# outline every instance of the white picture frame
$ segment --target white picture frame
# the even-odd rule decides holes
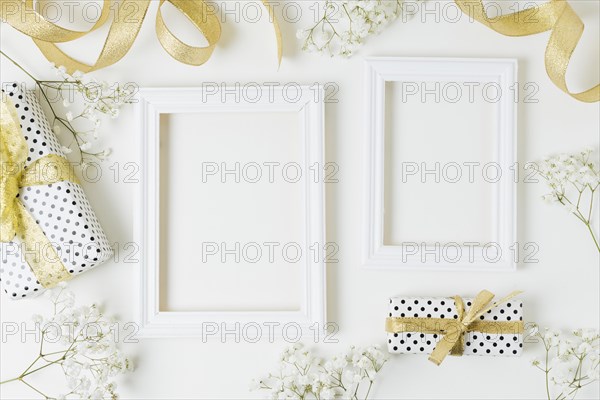
[[[465,82],[492,83],[503,92],[495,105],[497,120],[493,150],[495,160],[506,173],[516,166],[516,147],[517,141],[515,87],[517,80],[517,61],[513,59],[406,58],[390,57],[365,59],[365,104],[366,112],[365,165],[366,169],[365,184],[363,248],[363,266],[367,268],[404,270],[408,269],[437,270],[515,271],[517,265],[512,249],[517,239],[517,212],[516,205],[517,185],[512,174],[505,173],[493,190],[493,206],[491,210],[493,221],[494,245],[498,245],[502,252],[501,256],[483,257],[484,251],[489,251],[483,243],[473,249],[462,248],[463,254],[469,254],[453,264],[428,260],[421,247],[413,245],[409,250],[404,244],[384,245],[384,238],[385,107],[386,82],[424,81],[429,82],[461,81]]]
[[[303,150],[306,172],[311,165],[324,165],[324,92],[322,87],[297,85],[293,88],[251,85],[243,89],[245,95],[237,97],[229,95],[234,88],[219,87],[218,92],[212,86],[208,97],[205,88],[141,88],[137,96],[137,110],[139,123],[138,138],[140,153],[140,180],[134,236],[140,247],[139,302],[139,337],[164,337],[201,336],[204,340],[221,338],[216,332],[230,332],[248,327],[263,330],[263,338],[286,335],[294,337],[299,330],[302,335],[313,334],[318,330],[325,329],[326,305],[325,260],[306,257],[301,305],[298,312],[278,311],[161,311],[159,304],[160,252],[159,233],[160,225],[159,182],[160,165],[159,144],[161,114],[183,113],[282,112],[294,112],[298,114],[298,123],[304,139]],[[322,180],[305,179],[304,189],[305,223],[303,234],[307,243],[325,243],[325,192]],[[229,91],[227,96],[219,95],[224,89]],[[299,93],[289,94],[294,90]]]

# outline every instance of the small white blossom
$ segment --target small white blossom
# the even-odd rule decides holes
[[[68,147],[64,146],[61,146],[61,151],[65,154],[70,154],[72,153],[72,149]]]
[[[542,198],[548,203],[556,203],[562,206],[565,211],[572,214],[587,226],[587,230],[592,236],[595,246],[600,252],[600,246],[597,235],[591,227],[592,215],[597,199],[595,195],[600,185],[600,172],[597,152],[590,148],[572,154],[565,153],[547,158],[540,162],[533,164],[537,174],[545,180],[550,191]]]
[[[295,344],[285,349],[280,357],[279,370],[251,383],[251,389],[265,389],[270,388],[270,398],[279,399],[324,399],[346,398],[345,396],[352,396],[356,393],[366,396],[361,390],[361,385],[370,386],[373,382],[377,373],[383,366],[387,360],[387,356],[376,346],[361,348],[352,346],[346,353],[334,356],[326,360],[314,356],[310,350],[304,348],[302,344]]]
[[[386,26],[404,13],[403,0],[326,0],[323,6],[324,16],[315,25],[305,29],[297,30],[296,37],[303,42],[302,48],[306,51],[327,54],[331,56],[350,57],[363,43],[368,36],[379,33]]]
[[[579,329],[572,332],[570,337],[559,331],[547,330],[542,333],[537,331],[531,334],[540,339],[547,353],[542,359],[546,361],[534,359],[531,364],[545,373],[546,377],[546,385],[552,384],[554,391],[552,398],[570,399],[574,398],[581,387],[594,383],[600,380],[598,372],[599,365],[597,355],[600,351],[600,337],[597,330],[585,330]]]
[[[45,296],[52,304],[52,314],[45,318],[36,314],[32,318],[36,324],[46,357],[37,361],[40,368],[34,372],[41,374],[50,370],[45,368],[43,362],[47,362],[47,366],[56,365],[64,374],[64,383],[69,394],[57,398],[101,399],[108,398],[117,399],[116,386],[112,379],[133,369],[132,362],[119,351],[111,331],[112,319],[105,317],[95,305],[85,306],[75,306],[75,298],[73,293],[66,289],[66,283],[61,283],[55,287],[47,290]],[[56,348],[52,349],[53,344]]]
[[[120,108],[125,104],[132,103],[131,96],[134,88],[129,87],[125,88],[118,84],[111,84],[105,81],[99,82],[79,71],[69,74],[66,67],[51,65],[59,79],[47,85],[38,85],[40,89],[45,92],[51,90],[54,97],[57,93],[60,97],[59,100],[65,108],[71,108],[64,114],[64,118],[58,116],[59,112],[50,105],[56,118],[53,123],[53,130],[56,135],[60,135],[65,129],[59,125],[64,122],[68,132],[73,135],[77,143],[82,143],[81,164],[94,157],[107,158],[109,153],[85,154],[89,148],[89,141],[93,138],[97,140],[102,117],[117,118],[120,114]],[[73,97],[74,93],[83,99],[83,104],[78,103]],[[87,130],[83,128],[86,122],[90,125]],[[70,124],[75,120],[78,124]]]
[[[327,389],[323,389],[320,393],[320,398],[324,400],[330,400],[335,399],[335,392],[334,390],[330,388],[325,388]]]

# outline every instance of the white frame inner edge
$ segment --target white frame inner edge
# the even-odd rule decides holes
[[[201,336],[205,339],[220,338],[214,333],[237,328],[246,324],[261,327],[265,333],[271,328],[279,337],[287,328],[291,337],[295,331],[315,335],[315,329],[325,329],[326,307],[325,262],[305,255],[306,262],[300,311],[200,311],[196,312],[176,311],[161,311],[159,307],[160,247],[159,236],[160,206],[159,202],[160,178],[160,154],[159,147],[161,114],[221,112],[297,112],[300,131],[303,135],[304,172],[312,165],[324,165],[324,88],[312,85],[292,88],[259,86],[244,87],[244,96],[221,96],[221,91],[233,90],[221,86],[216,94],[213,87],[209,93],[204,88],[141,88],[137,96],[137,110],[139,123],[138,138],[140,153],[140,179],[134,236],[141,249],[139,284],[139,337],[152,337]],[[303,188],[306,220],[304,230],[306,244],[316,243],[325,244],[325,192],[322,180],[305,179],[305,184]],[[299,90],[299,95],[285,92],[293,89]]]
[[[517,81],[517,60],[511,59],[404,58],[385,57],[381,58],[367,58],[365,62],[365,105],[367,116],[366,121],[365,162],[366,169],[364,210],[363,263],[366,268],[503,271],[515,271],[516,265],[511,246],[516,245],[517,232],[516,183],[509,171],[515,167],[517,135],[516,120],[516,102],[514,98],[514,85]],[[461,245],[462,257],[457,262],[449,263],[437,262],[424,254],[421,247],[415,251],[414,246],[409,249],[404,245],[384,245],[384,238],[385,120],[385,82],[408,82],[466,82],[493,83],[503,91],[495,105],[498,123],[494,135],[494,162],[498,163],[503,176],[493,189],[492,219],[493,223],[493,237],[491,242],[470,248]],[[500,257],[488,258],[483,256],[486,246],[492,244],[503,252]]]

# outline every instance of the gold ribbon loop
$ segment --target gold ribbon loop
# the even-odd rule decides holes
[[[132,46],[138,34],[150,4],[150,0],[122,0],[115,10],[115,15],[106,38],[102,49],[95,63],[91,65],[78,61],[65,53],[57,47],[54,43],[58,42],[54,38],[50,33],[44,33],[43,39],[33,38],[35,43],[47,59],[53,62],[57,65],[61,65],[65,67],[69,73],[80,71],[86,73],[109,66],[117,62],[125,56]]]
[[[466,312],[463,299],[459,296],[454,296],[458,318],[454,319],[430,318],[386,318],[386,331],[390,333],[417,332],[428,334],[440,334],[442,337],[428,359],[439,366],[448,354],[457,355],[462,355],[464,351],[464,345],[463,341],[464,333],[471,331],[502,334],[513,334],[522,333],[524,329],[523,321],[485,321],[478,319],[492,309],[508,301],[523,292],[516,291],[492,304],[494,294],[484,289],[472,301],[471,307]]]
[[[64,66],[70,74],[77,70],[86,73],[115,64],[127,54],[138,35],[150,5],[150,0],[122,0],[114,10],[114,16],[102,49],[95,63],[90,65],[79,61],[68,55],[57,47],[56,43],[68,42],[82,37],[104,25],[109,19],[112,9],[110,0],[104,0],[101,13],[95,24],[87,31],[73,31],[51,23],[35,10],[32,0],[0,0],[0,17],[16,29],[31,37],[45,57],[56,64]],[[204,0],[160,0],[156,18],[156,34],[163,48],[174,58],[180,62],[190,65],[200,66],[209,60],[220,38],[221,26],[218,18]],[[209,43],[206,47],[195,47],[186,44],[174,35],[167,27],[162,16],[161,7],[165,2],[169,2],[179,11],[188,18]],[[267,0],[262,0],[274,27],[277,44],[278,61],[281,65],[282,51],[282,40],[280,28],[272,7]]]
[[[59,43],[71,41],[82,37],[101,27],[108,19],[110,12],[110,0],[103,0],[103,3],[100,16],[94,25],[88,31],[75,31],[66,29],[48,21],[40,14],[35,11],[33,0],[0,0],[0,14],[3,19],[16,29],[29,36],[35,39],[46,40],[51,36],[53,42]]]
[[[204,36],[208,43],[208,47],[195,47],[187,45],[177,38],[167,27],[162,17],[161,8],[166,0],[160,0],[156,21],[156,29],[158,38],[163,48],[174,58],[187,64],[196,66],[204,64],[211,56],[221,35],[221,27],[217,16],[213,13],[208,11],[206,3],[186,0],[170,0],[170,3],[174,6],[189,19]]]
[[[55,154],[51,154],[38,159],[25,168],[25,163],[27,156],[27,145],[21,131],[15,107],[3,93],[0,108],[0,174],[0,242],[7,243],[11,242],[15,237],[19,237],[23,245],[21,252],[40,284],[45,287],[52,287],[60,282],[70,279],[71,275],[62,263],[55,249],[40,227],[18,199],[19,188],[31,186],[46,185],[64,181],[78,182],[75,177],[72,165],[65,158]]]
[[[566,83],[566,73],[572,55],[584,31],[584,24],[566,0],[551,0],[547,3],[517,12],[500,16],[496,18],[490,18],[486,13],[482,0],[455,0],[456,4],[464,13],[498,33],[509,36],[527,36],[552,30],[545,54],[545,66],[548,75],[555,85],[574,98],[583,102],[595,102],[600,101],[600,84],[580,93],[571,92]]]

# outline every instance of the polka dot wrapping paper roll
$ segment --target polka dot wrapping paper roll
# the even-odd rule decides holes
[[[399,297],[393,297],[389,301],[388,323],[393,320],[405,322],[403,329],[388,331],[387,335],[389,352],[401,354],[431,354],[447,332],[442,327],[446,324],[460,324],[461,313],[457,306],[455,298]],[[475,318],[475,322],[458,338],[459,353],[463,355],[502,356],[520,356],[523,348],[523,302],[517,298],[512,298],[486,311]],[[474,298],[463,298],[464,313],[468,313],[470,308],[473,304]],[[438,326],[433,330],[430,326]]]
[[[107,238],[80,185],[69,181],[62,181],[52,184],[21,187],[18,196],[19,200],[41,229],[65,267],[72,277],[87,271],[104,262],[111,257],[113,253]],[[46,118],[34,93],[23,89],[19,84],[2,84],[2,92],[14,106],[28,150],[25,168],[41,158],[52,154],[64,157],[61,147]],[[27,262],[24,253],[26,248],[16,235],[13,240],[6,243],[0,242],[0,277],[3,291],[12,299],[20,299],[37,295],[45,290]],[[44,257],[46,253],[40,248],[38,256]]]

